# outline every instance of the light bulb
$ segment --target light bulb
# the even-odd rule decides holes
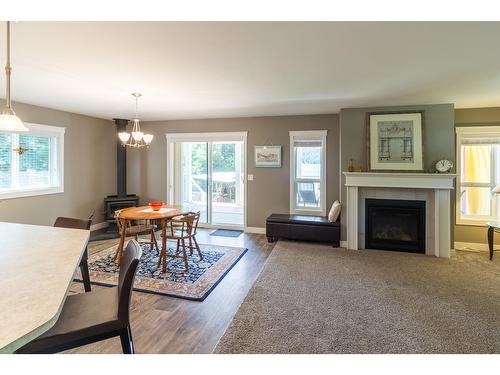
[[[136,141],[140,141],[143,137],[144,133],[141,131],[133,131],[132,134],[133,139]]]
[[[23,124],[24,123],[20,120],[21,119],[14,114],[12,114],[2,113],[1,115],[0,113],[0,131],[17,132],[26,132],[30,130]]]
[[[145,134],[143,137],[144,142],[149,145],[152,141],[153,139],[153,135],[151,134]]]
[[[118,136],[120,140],[124,143],[126,143],[130,138],[130,133],[126,132],[121,132],[117,134],[119,135]]]

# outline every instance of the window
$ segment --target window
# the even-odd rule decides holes
[[[305,213],[309,212],[326,214],[325,210],[326,183],[325,185],[326,171],[326,140],[327,130],[319,131],[290,131],[290,149],[291,153],[290,174],[290,213]]]
[[[31,131],[27,133],[0,133],[0,199],[4,199],[63,192],[63,166],[64,144],[64,128],[33,124],[25,124]]]
[[[458,164],[457,169],[459,173],[457,187],[457,209],[456,218],[457,224],[483,225],[487,220],[497,220],[499,213],[499,197],[491,193],[492,189],[500,183],[500,127],[464,127],[457,128],[457,158]]]

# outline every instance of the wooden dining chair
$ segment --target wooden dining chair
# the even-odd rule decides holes
[[[158,268],[164,258],[165,260],[163,263],[163,272],[166,272],[166,258],[167,256],[176,257],[181,257],[184,259],[185,272],[189,272],[188,259],[186,248],[188,248],[191,256],[195,248],[201,261],[204,259],[196,239],[197,229],[200,217],[200,212],[191,212],[185,214],[173,217],[167,223],[167,227],[166,234],[167,240],[173,240],[177,242],[176,251],[175,255],[168,255],[165,249],[162,249],[158,263]],[[178,254],[180,253],[182,247],[182,256]],[[186,246],[186,240],[190,243]]]
[[[70,228],[75,229],[90,230],[92,219],[93,214],[87,219],[81,219],[65,217],[58,217],[54,223],[53,227]],[[88,250],[86,246],[79,265],[82,277],[85,292],[91,292],[91,286],[88,267]]]
[[[121,217],[121,210],[116,210],[114,214],[120,236],[122,236],[125,230],[125,237],[134,237],[138,243],[146,243],[150,244],[152,250],[154,245],[159,253],[160,250],[155,235],[156,225],[146,220],[145,223],[133,225],[130,220],[125,222]],[[123,248],[118,247],[115,254],[114,259],[121,259],[120,254],[123,250]],[[145,234],[150,234],[150,240],[143,240],[138,237]]]
[[[68,296],[57,321],[55,325],[35,340],[18,349],[16,353],[54,353],[85,345],[120,335],[123,354],[134,354],[134,348],[130,325],[130,317],[129,310],[134,278],[141,254],[141,249],[138,243],[132,239],[128,244],[124,252],[118,280],[118,287],[107,287],[88,293],[82,293]]]

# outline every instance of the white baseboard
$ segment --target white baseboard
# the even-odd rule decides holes
[[[109,224],[108,222],[102,222],[100,223],[99,223],[91,225],[90,229],[91,231],[95,231],[101,229],[106,228],[110,225]]]
[[[345,248],[347,248],[347,241],[340,241],[340,247]]]
[[[454,246],[456,250],[475,251],[489,251],[489,248],[487,243],[479,243],[459,242],[455,242],[454,245],[456,246]],[[493,250],[500,250],[500,245],[495,245]]]
[[[246,227],[244,231],[248,233],[263,234],[267,233],[266,232],[266,228],[260,227]]]

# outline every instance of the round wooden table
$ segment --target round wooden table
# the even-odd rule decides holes
[[[158,211],[154,211],[150,206],[143,206],[126,208],[121,210],[120,217],[123,227],[126,227],[128,220],[147,220],[159,222],[161,223],[162,231],[162,250],[165,254],[167,250],[166,245],[167,241],[166,234],[167,221],[173,217],[187,213],[189,210],[183,210],[182,206],[174,205],[165,205]],[[124,229],[121,234],[118,250],[117,263],[120,264],[124,246],[126,234]],[[164,270],[166,269],[166,257],[164,256],[162,265]]]

